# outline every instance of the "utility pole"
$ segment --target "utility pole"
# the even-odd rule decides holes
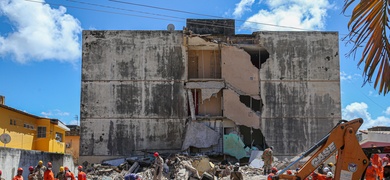
[[[79,126],[78,115],[75,115],[75,119],[77,123],[78,124],[75,124]]]

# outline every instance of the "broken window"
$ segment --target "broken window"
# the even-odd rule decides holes
[[[189,50],[188,53],[188,79],[220,79],[221,77],[221,65],[220,54],[219,50]]]
[[[264,149],[266,145],[265,140],[265,138],[261,131],[261,130],[245,126],[241,125],[240,126],[239,125],[240,133],[243,137],[243,141],[246,147],[255,147],[259,149]]]

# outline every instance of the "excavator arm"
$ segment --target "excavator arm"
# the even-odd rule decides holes
[[[349,121],[341,121],[322,139],[315,145],[306,152],[297,160],[281,171],[279,175],[276,175],[273,179],[303,180],[313,172],[333,154],[337,151],[338,155],[338,159],[336,161],[336,166],[334,179],[347,180],[356,180],[361,178],[367,167],[369,162],[368,158],[361,148],[356,136],[356,133],[363,122],[363,119],[360,118]],[[311,157],[301,168],[295,175],[290,175],[284,174],[282,173],[302,158],[314,153]]]

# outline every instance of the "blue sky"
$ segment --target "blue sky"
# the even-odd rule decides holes
[[[165,30],[168,24],[174,24],[177,30],[181,30],[185,25],[185,18],[215,18],[220,17],[236,19],[236,34],[250,34],[254,31],[268,30],[287,31],[307,30],[326,31],[339,31],[340,40],[339,45],[340,55],[341,90],[343,119],[349,120],[361,116],[365,121],[361,129],[374,126],[390,126],[390,95],[385,96],[381,95],[374,89],[372,84],[367,84],[363,87],[362,69],[357,66],[357,60],[344,56],[352,47],[341,39],[348,33],[347,24],[349,18],[340,13],[344,2],[323,0],[248,0],[234,1],[218,0],[210,1],[202,0],[185,2],[177,0],[50,0],[0,0],[0,94],[6,97],[5,103],[9,106],[35,115],[59,119],[67,124],[77,124],[76,117],[80,115],[81,59],[81,30]]]

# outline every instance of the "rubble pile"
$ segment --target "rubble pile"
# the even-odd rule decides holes
[[[226,180],[230,179],[230,175],[233,171],[234,167],[238,167],[236,162],[229,162],[225,160],[222,161],[204,156],[192,156],[175,154],[177,155],[173,155],[163,156],[165,161],[163,171],[163,180],[178,179],[195,179],[210,180],[219,179]],[[142,176],[142,178],[146,180],[153,179],[154,168],[153,164],[154,160],[152,157],[143,158],[134,157],[125,159],[125,161],[119,165],[101,164],[94,164],[82,163],[86,168],[87,178],[94,180],[123,180],[125,175],[129,173],[136,173]],[[244,179],[267,179],[263,174],[263,169],[252,167],[248,165],[239,166],[238,171],[242,174]],[[287,165],[287,161],[278,161],[274,164],[281,168]]]

